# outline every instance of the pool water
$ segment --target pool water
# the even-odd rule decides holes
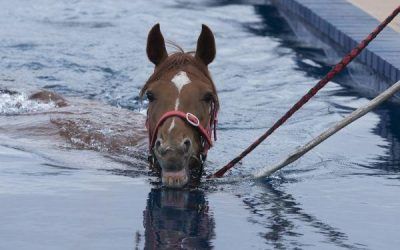
[[[221,183],[205,180],[197,189],[175,190],[163,189],[156,178],[146,169],[146,146],[139,140],[134,148],[113,147],[112,139],[132,136],[128,128],[133,127],[134,112],[143,112],[147,106],[139,101],[138,92],[153,70],[144,53],[148,29],[158,22],[166,39],[173,40],[187,50],[194,49],[203,22],[214,30],[217,46],[217,57],[210,69],[217,87],[221,104],[217,143],[209,153],[206,169],[208,173],[215,171],[239,153],[259,136],[329,70],[338,57],[333,51],[315,42],[299,40],[276,8],[266,3],[244,3],[240,1],[165,1],[125,0],[73,1],[17,1],[0,2],[0,20],[3,27],[0,31],[0,87],[13,89],[23,94],[16,96],[0,94],[0,249],[244,249],[397,249],[399,245],[400,217],[400,110],[398,105],[386,103],[317,147],[301,159],[268,178],[257,181],[228,181]],[[259,168],[276,162],[360,106],[368,102],[368,98],[354,83],[353,71],[370,76],[370,72],[356,62],[351,69],[341,74],[231,172],[228,177],[246,175]],[[89,144],[57,137],[55,131],[44,127],[46,117],[29,115],[54,109],[53,105],[29,102],[25,95],[39,89],[54,91],[71,100],[78,100],[73,121],[90,121],[76,125],[98,134]],[[51,119],[57,120],[61,114],[51,114]]]

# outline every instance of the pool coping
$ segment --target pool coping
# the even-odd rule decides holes
[[[343,49],[344,52],[349,52],[370,33],[378,26],[380,22],[361,9],[357,7],[345,0],[277,0],[272,2],[282,10],[296,16],[301,20],[315,28],[319,32]],[[388,26],[371,42],[357,58],[357,60],[387,79],[393,84],[400,79],[400,34]]]

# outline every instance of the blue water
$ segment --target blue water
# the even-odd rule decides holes
[[[143,168],[144,150],[141,157],[119,152],[117,156],[108,154],[109,144],[88,148],[71,146],[69,141],[52,141],[41,125],[45,121],[28,115],[7,115],[6,105],[0,100],[4,112],[0,119],[0,249],[178,249],[336,249],[340,248],[363,249],[397,249],[399,245],[400,217],[400,112],[397,104],[385,104],[326,141],[298,161],[263,181],[226,182],[222,184],[204,181],[199,188],[191,190],[166,190],[160,187],[157,179]],[[178,43],[187,50],[194,49],[202,23],[209,25],[215,33],[217,45],[217,58],[210,68],[219,93],[221,108],[216,146],[209,153],[206,172],[214,172],[259,136],[323,75],[337,59],[333,52],[317,43],[298,40],[276,8],[270,5],[243,3],[239,1],[106,1],[1,1],[0,6],[0,86],[26,93],[44,88],[73,99],[94,100],[92,121],[100,126],[128,127],[130,120],[126,112],[144,112],[137,95],[139,90],[153,70],[145,54],[147,31],[159,21],[165,37]],[[231,172],[229,176],[245,175],[258,168],[274,163],[368,101],[362,90],[349,87],[357,84],[352,72],[364,73],[362,65],[354,64],[354,68],[342,74],[329,84],[308,104]],[[99,115],[101,105],[116,107],[108,116]],[[104,133],[111,137],[119,136],[115,129]]]

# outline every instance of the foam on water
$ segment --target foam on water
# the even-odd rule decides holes
[[[10,94],[8,93],[2,93],[0,96],[0,115],[13,115],[27,113],[46,111],[56,107],[56,103],[52,102],[45,103],[34,100],[30,100],[27,94],[23,93]]]

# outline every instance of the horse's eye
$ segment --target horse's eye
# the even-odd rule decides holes
[[[153,102],[155,99],[155,97],[153,93],[149,91],[147,91],[146,94],[146,96],[149,102]]]
[[[214,97],[212,93],[206,93],[203,97],[203,99],[202,100],[206,102],[210,102],[214,100]]]

